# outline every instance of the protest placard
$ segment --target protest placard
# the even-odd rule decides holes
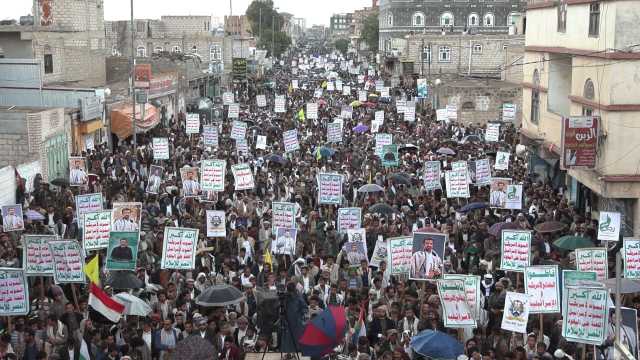
[[[327,142],[332,143],[338,143],[342,141],[342,137],[343,133],[342,128],[342,124],[340,123],[334,123],[336,122],[327,124]]]
[[[416,120],[416,114],[415,109],[416,105],[415,101],[407,101],[404,108],[405,109],[404,114],[404,121],[409,122],[415,122]]]
[[[297,129],[293,129],[291,130],[285,131],[283,134],[283,139],[285,152],[292,152],[298,150],[300,147]]]
[[[447,114],[447,118],[449,121],[453,120],[457,120],[458,116],[458,110],[457,105],[453,104],[448,104],[446,107]]]
[[[347,85],[344,85],[342,91],[343,96],[350,96],[351,94],[351,87]]]
[[[206,237],[226,237],[226,231],[225,212],[218,210],[206,210],[207,230]]]
[[[234,93],[229,91],[230,92],[224,92],[223,95],[223,105],[225,105],[226,106],[231,104],[234,103]]]
[[[307,103],[306,107],[307,113],[307,118],[310,119],[318,119],[318,104],[316,103]]]
[[[354,207],[350,208],[339,208],[337,218],[337,229],[339,233],[346,233],[350,229],[357,229],[361,227],[361,217],[362,209],[358,207]]]
[[[530,313],[560,313],[560,296],[559,271],[557,265],[540,265],[534,266],[526,267],[524,272],[525,286],[525,291],[529,298],[529,309]]]
[[[475,176],[476,182],[475,182],[477,186],[485,186],[491,184],[491,172],[489,159],[479,159],[475,161]]]
[[[388,145],[392,144],[393,140],[392,134],[384,133],[377,133],[375,136],[375,154],[380,158],[382,158],[384,154],[383,153],[383,146]]]
[[[267,146],[267,137],[264,135],[258,135],[256,139],[256,149],[258,149],[265,150]]]
[[[200,115],[197,113],[188,113],[186,116],[186,134],[199,134],[200,132]]]
[[[169,160],[169,145],[168,138],[152,138],[153,154],[154,160]]]
[[[384,89],[384,81],[382,80],[376,80],[375,83],[375,91],[378,92],[382,92]]]
[[[381,93],[380,96],[384,98],[389,98],[390,96],[390,87],[386,87],[382,89],[380,93]]]
[[[94,193],[90,194],[75,195],[76,209],[76,214],[78,221],[78,225],[81,229],[84,226],[83,221],[84,220],[83,215],[87,213],[92,212],[98,211],[103,209],[103,198],[102,193]]]
[[[104,210],[84,214],[83,241],[83,247],[85,251],[91,251],[103,249],[108,247],[111,228],[111,210]]]
[[[425,190],[432,191],[442,189],[441,180],[441,163],[438,161],[426,161],[424,169],[424,182]]]
[[[494,166],[495,170],[508,170],[509,166],[510,153],[509,152],[497,151],[496,156],[496,160]]]
[[[226,160],[211,159],[213,160],[202,160],[201,165],[201,189],[210,191],[219,192],[224,191],[224,185],[226,173]]]
[[[530,252],[531,242],[531,231],[513,230],[502,230],[501,237],[501,262],[500,269],[506,271],[512,271],[523,272],[526,267],[530,266],[530,262],[531,256]]]
[[[74,156],[68,158],[69,166],[69,186],[84,186],[88,185],[88,173],[86,159],[85,157],[72,157]],[[17,229],[13,229],[10,231],[14,231]],[[9,231],[8,229],[4,231]]]
[[[31,276],[51,276],[54,272],[54,261],[47,243],[58,239],[57,235],[24,235],[23,261],[25,274]]]
[[[438,294],[441,302],[442,315],[445,327],[453,328],[472,327],[476,327],[476,322],[468,304],[465,289],[464,281],[460,280],[445,280],[441,279],[437,281]]]
[[[407,100],[403,98],[397,98],[395,102],[396,108],[396,112],[399,113],[404,113],[407,102]]]
[[[603,281],[608,279],[608,263],[607,248],[583,248],[575,250],[576,268],[578,271],[595,272],[597,276],[597,281]]]
[[[378,124],[383,124],[384,122],[385,112],[382,110],[375,112],[375,122],[380,123]]]
[[[336,79],[335,86],[336,86],[336,90],[339,91],[343,91],[343,83],[341,79]]]
[[[249,148],[247,139],[242,138],[244,139],[236,139],[235,142],[235,147],[238,155],[248,155],[249,153]]]
[[[562,335],[567,341],[581,343],[596,345],[602,345],[608,334],[606,327],[608,320],[608,311],[607,300],[609,296],[607,288],[585,287],[574,287],[572,286],[567,288],[567,297],[563,301],[562,331]]]
[[[292,89],[299,89],[299,81],[298,79],[294,79],[292,80],[291,81],[291,85]]]
[[[390,274],[395,275],[409,275],[411,268],[411,264],[413,248],[413,237],[410,236],[406,237],[396,237],[387,239],[389,250],[388,254],[389,256],[389,264]]]
[[[235,187],[236,191],[240,190],[244,190],[253,189],[255,185],[252,171],[250,165],[246,163],[232,165],[232,173],[234,177]]]
[[[506,292],[501,327],[504,330],[525,334],[527,333],[527,327],[530,309],[529,310],[530,300],[527,294],[512,292]]]
[[[504,209],[513,209],[517,210],[522,209],[523,193],[523,186],[520,184],[509,184],[506,189],[506,196],[504,204]]]
[[[514,121],[516,118],[516,111],[517,109],[516,104],[509,103],[505,103],[503,104],[502,113],[502,121]]]
[[[621,214],[618,212],[614,212],[600,211],[599,216],[597,239],[604,241],[618,241],[621,227]]]
[[[382,146],[382,164],[385,168],[390,167],[395,167],[399,166],[399,150],[397,144],[391,144]]]
[[[482,296],[480,288],[480,284],[481,280],[480,276],[475,275],[453,274],[443,274],[443,280],[461,280],[464,284],[467,303],[473,316],[474,320],[480,320],[480,315],[482,308],[481,302]]]
[[[352,119],[353,109],[352,107],[348,105],[344,105],[341,109],[341,112],[340,117],[346,119]]]
[[[369,262],[369,266],[379,267],[381,262],[388,262],[388,244],[383,240],[382,236],[379,236],[375,244],[374,250],[372,254],[371,258]]]
[[[139,231],[131,231],[113,232],[110,233],[109,245],[107,251],[107,255],[105,268],[111,271],[122,270],[135,271],[136,268],[139,242]]]
[[[203,144],[206,146],[218,147],[219,145],[219,136],[217,127],[212,125],[204,125],[203,128]]]
[[[85,276],[83,271],[84,259],[84,254],[78,242],[74,240],[61,240],[48,243],[51,254],[54,261],[54,281],[56,284],[75,283],[85,283]]]
[[[284,95],[276,95],[274,104],[275,106],[274,112],[277,113],[285,113],[286,111],[286,99]]]
[[[446,108],[442,108],[444,109],[437,109],[436,112],[436,117],[437,121],[442,121],[447,122],[449,121],[448,116],[448,112]]]
[[[232,124],[231,135],[230,133],[230,138],[235,140],[240,139],[246,139],[247,123],[242,121],[236,120],[234,120]]]
[[[343,175],[339,174],[325,173],[320,173],[317,175],[318,197],[318,204],[334,204],[339,205],[342,201],[342,189]]]
[[[485,137],[485,141],[490,142],[498,142],[500,137],[500,124],[498,123],[488,123],[486,127]]]
[[[111,228],[111,232],[130,231],[136,231],[140,230],[142,203],[131,202],[129,203],[112,203]]]
[[[267,105],[266,96],[263,94],[259,95],[257,95],[256,100],[257,106],[260,107],[266,107]]]
[[[0,316],[14,316],[27,315],[30,311],[29,291],[25,273],[22,269],[6,268],[0,268],[0,292]]]
[[[240,110],[240,104],[238,103],[233,103],[228,106],[228,118],[231,119],[235,119],[239,118]]]
[[[638,239],[625,238],[623,241],[623,250],[624,272],[624,277],[630,279],[640,279],[640,240]]]
[[[272,202],[272,232],[275,236],[277,228],[296,228],[296,206],[294,203],[284,202]]]
[[[161,265],[161,269],[189,270],[195,268],[195,261],[199,230],[195,229],[178,227],[164,227],[164,235]]]
[[[449,198],[466,198],[470,197],[470,193],[468,179],[468,172],[467,165],[466,161],[459,161],[451,164],[453,170],[445,172],[445,181],[447,196]]]
[[[358,93],[358,101],[361,102],[366,102],[367,100],[367,91],[365,90],[359,90]]]

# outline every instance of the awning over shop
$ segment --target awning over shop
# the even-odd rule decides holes
[[[111,131],[122,140],[133,135],[132,112],[132,105],[131,103],[121,105],[111,110]],[[146,104],[145,109],[144,119],[141,120],[141,105],[136,105],[136,121],[137,132],[140,133],[146,132],[158,125],[160,121],[159,113],[156,107],[150,104]]]

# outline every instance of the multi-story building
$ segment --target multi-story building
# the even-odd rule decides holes
[[[640,114],[640,82],[636,79],[640,65],[640,28],[636,25],[640,14],[640,3],[633,1],[532,1],[528,4],[524,64],[522,138],[528,145],[531,156],[531,169],[543,178],[550,178],[556,186],[566,186],[568,199],[578,208],[595,217],[599,211],[617,211],[622,213],[622,232],[624,236],[640,236],[640,174],[637,151],[640,146],[640,128],[636,125]],[[597,151],[594,168],[577,168],[569,166],[567,170],[561,170],[563,141],[562,134],[563,117],[582,116],[600,116],[600,128],[597,137]]]
[[[244,15],[234,15],[230,16],[224,16],[224,27],[226,35],[231,36],[247,37],[251,37],[251,26],[248,18]]]
[[[353,19],[351,29],[351,37],[352,45],[355,49],[362,50],[368,50],[366,43],[362,39],[362,32],[364,28],[365,22],[370,16],[377,16],[378,12],[377,0],[372,0],[372,6],[361,9],[355,10],[353,14]]]
[[[327,37],[328,33],[328,29],[325,26],[321,25],[313,25],[312,27],[308,28],[305,32],[305,36],[307,39],[319,41],[324,41]]]
[[[353,13],[344,13],[342,14],[335,14],[331,16],[330,21],[330,28],[329,26],[330,36],[335,39],[340,38],[349,38],[351,32],[353,19]]]
[[[379,21],[380,34],[379,39],[379,49],[388,52],[404,47],[404,36],[417,33],[439,33],[443,32],[456,33],[466,32],[476,34],[508,34],[510,30],[514,31],[512,26],[518,23],[525,4],[524,0],[489,1],[479,0],[445,0],[441,1],[423,0],[380,0],[379,5],[380,10]]]
[[[89,87],[105,85],[105,45],[103,0],[88,0],[80,2],[73,0],[58,0],[54,1],[50,0],[33,0],[33,22],[21,22],[26,25],[12,25],[0,26],[0,47],[5,58],[35,59],[40,62],[40,69],[44,86],[50,84]]]
[[[154,54],[158,54],[164,52],[197,54],[203,63],[222,63],[223,57],[223,38],[213,32],[209,16],[162,16],[160,20],[146,19],[134,19],[134,47],[136,57],[141,58],[150,57]],[[112,56],[122,56],[129,57],[131,53],[131,21],[105,21],[105,30],[108,48]]]

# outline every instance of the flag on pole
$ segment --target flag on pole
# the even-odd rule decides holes
[[[98,286],[94,283],[90,283],[90,292],[88,304],[95,310],[111,321],[115,323],[119,321],[125,310],[125,306],[121,303],[112,298]]]
[[[361,306],[359,317],[358,321],[354,329],[354,331],[352,341],[353,345],[358,343],[358,339],[363,336],[366,337],[367,333],[365,321],[365,316],[364,307]]]
[[[264,260],[263,258],[265,264],[269,264],[272,268],[272,257],[270,252],[268,248],[266,250],[265,248],[264,258]]]
[[[99,269],[99,256],[97,253],[89,262],[84,265],[84,272],[89,279],[91,283],[93,283],[97,285],[100,285]]]
[[[79,359],[82,360],[91,360],[90,358],[90,354],[88,348],[88,347],[84,339],[81,339],[81,344],[79,354]]]

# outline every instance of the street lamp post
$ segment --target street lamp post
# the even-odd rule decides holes
[[[134,10],[133,6],[134,0],[130,0],[131,14],[131,20],[130,18],[131,26],[131,50],[130,67],[131,65],[130,74],[130,85],[132,101],[132,118],[134,154],[137,148],[137,131],[136,110],[135,87],[135,47],[134,43],[135,39],[134,18]]]

